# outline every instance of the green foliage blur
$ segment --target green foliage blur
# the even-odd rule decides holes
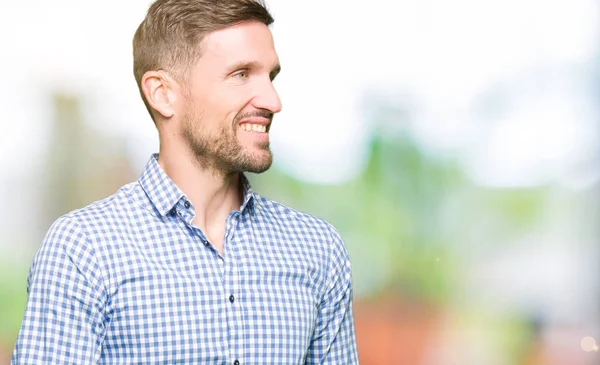
[[[26,287],[26,280],[28,269],[28,263],[24,262],[16,262],[6,257],[0,259],[0,314],[0,347],[0,354],[6,353],[7,354],[11,352],[22,318],[27,298]]]

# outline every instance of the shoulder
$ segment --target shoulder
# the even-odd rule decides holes
[[[328,292],[333,289],[344,290],[352,287],[351,261],[345,244],[338,230],[331,224],[325,220],[263,197],[260,197],[258,208],[269,226],[275,226],[277,230],[282,231],[285,239],[290,241],[297,247],[299,241],[302,249],[308,255],[304,256],[307,262],[317,262],[319,269],[319,277],[322,284],[321,291],[321,298],[325,298]]]
[[[122,187],[113,194],[101,200],[96,201],[82,208],[74,210],[66,214],[60,218],[72,220],[86,230],[92,230],[106,228],[118,222],[122,216],[139,208],[139,192],[140,190],[138,182],[132,182]]]
[[[86,253],[92,255],[94,250],[91,243],[91,238],[95,233],[102,232],[107,232],[119,222],[120,216],[135,200],[132,196],[132,193],[135,188],[135,183],[131,183],[124,186],[112,195],[106,198],[92,203],[82,208],[67,213],[55,220],[48,230],[41,246],[38,252],[38,255],[50,252],[61,251],[71,256],[80,256]]]
[[[271,220],[271,224],[278,224],[293,232],[309,238],[316,243],[321,244],[323,249],[329,253],[331,261],[349,257],[341,235],[333,225],[326,220],[256,194],[256,196],[259,201],[259,209],[263,215],[267,216]]]
[[[130,207],[137,204],[135,195],[136,183],[131,183],[124,186],[112,195],[104,199],[92,203],[85,207],[70,212],[56,219],[48,230],[41,245],[34,258],[32,265],[32,270],[36,268],[41,269],[49,265],[61,267],[73,264],[86,274],[93,276],[98,275],[99,264],[97,253],[97,248],[93,241],[100,235],[104,235],[124,224],[123,216]]]
[[[305,229],[318,232],[319,235],[329,236],[333,227],[332,225],[323,219],[301,211],[291,207],[256,194],[255,195],[258,201],[258,209],[262,215],[286,226],[297,227],[300,229]]]

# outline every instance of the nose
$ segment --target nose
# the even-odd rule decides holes
[[[270,79],[269,79],[260,85],[253,100],[253,106],[259,109],[263,109],[268,110],[274,114],[280,112],[282,108],[281,102],[272,82]]]

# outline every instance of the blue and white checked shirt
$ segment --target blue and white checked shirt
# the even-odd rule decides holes
[[[110,197],[63,216],[52,225],[32,263],[28,279],[28,301],[23,321],[13,353],[12,364],[242,364],[358,364],[353,318],[350,262],[340,235],[327,222],[261,197],[244,181],[245,198],[240,210],[231,212],[226,221],[223,258],[208,242],[203,232],[191,223],[196,211],[185,195],[163,171],[153,155],[139,181],[126,185]]]

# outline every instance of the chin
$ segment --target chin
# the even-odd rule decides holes
[[[248,172],[257,173],[262,173],[266,171],[271,167],[272,163],[272,158],[268,158],[270,159],[264,159],[260,161],[258,161],[251,166],[251,169],[248,170]]]
[[[272,163],[272,154],[269,150],[265,151],[264,150],[257,153],[254,153],[249,162],[244,170],[247,172],[256,173],[261,173],[267,171],[271,167]]]

